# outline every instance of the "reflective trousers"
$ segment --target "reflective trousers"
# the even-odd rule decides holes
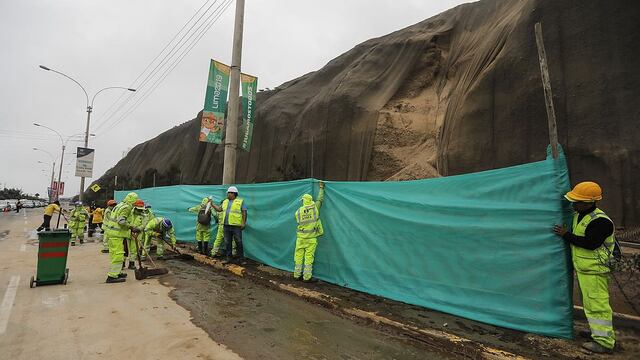
[[[131,238],[127,238],[127,251],[128,259],[131,263],[136,261],[138,248],[136,241],[132,236]],[[142,238],[142,234],[138,234],[138,242]]]
[[[612,310],[609,303],[608,274],[584,274],[576,271],[579,286],[581,291],[584,310],[591,332],[592,339],[599,344],[608,349],[613,349],[615,342],[615,334],[612,322]]]
[[[224,226],[222,225],[218,225],[217,227],[216,238],[215,238],[211,252],[211,256],[212,256],[216,255],[219,251],[224,239]],[[235,248],[235,242],[234,244],[234,250]]]
[[[114,278],[118,276],[121,272],[123,266],[125,250],[124,245],[125,238],[112,236],[109,239],[109,245],[110,267],[107,275]]]
[[[73,243],[77,239],[83,239],[84,237],[84,224],[77,224],[74,223],[70,224],[69,229],[71,233],[71,240]]]
[[[104,251],[109,249],[108,238],[108,232],[104,230],[102,242]]]
[[[205,228],[201,229],[196,229],[196,241],[199,242],[209,242],[211,237],[211,229],[209,228]]]
[[[317,238],[311,238],[307,239],[297,238],[294,254],[294,277],[298,278],[302,275],[304,280],[308,280],[311,279],[312,275],[315,252],[317,245]],[[304,266],[304,272],[303,269],[303,264]]]
[[[144,233],[144,250],[145,250],[142,254],[142,258],[145,259],[147,255],[150,255],[150,249],[152,241],[156,241],[157,248],[156,251],[156,255],[161,256],[163,256],[164,252],[164,247],[165,243],[161,240],[163,239],[155,238],[146,233]]]

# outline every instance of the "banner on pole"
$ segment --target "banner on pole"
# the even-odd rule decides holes
[[[230,71],[230,67],[214,60],[211,60],[204,106],[201,123],[201,128],[199,136],[199,141],[221,144],[224,133],[224,123],[228,92]]]
[[[242,128],[242,137],[240,143],[241,150],[249,151],[251,146],[253,130],[255,118],[256,99],[257,89],[257,77],[245,74],[241,74],[242,98],[243,117]]]
[[[65,182],[64,184],[64,182],[60,182],[58,185],[58,195],[64,195]]]
[[[76,170],[75,177],[87,177],[91,178],[92,174],[94,158],[94,149],[87,148],[81,147],[77,147]]]

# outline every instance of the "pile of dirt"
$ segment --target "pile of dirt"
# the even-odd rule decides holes
[[[460,6],[391,34],[366,41],[334,59],[320,69],[258,95],[257,119],[251,152],[239,154],[237,168],[237,182],[263,182],[313,177],[331,180],[398,180],[452,175],[514,165],[543,159],[548,141],[546,115],[533,28],[536,22],[542,22],[558,120],[560,141],[567,154],[573,182],[590,179],[600,182],[605,190],[603,206],[620,226],[640,224],[640,183],[633,179],[640,171],[639,128],[635,123],[640,112],[640,72],[636,71],[640,39],[640,4],[632,1],[597,1],[485,0]],[[222,175],[223,146],[198,142],[199,121],[198,117],[130,150],[130,154],[96,182],[109,185],[117,174],[119,187],[132,188],[151,186],[154,172],[158,185],[220,183]]]

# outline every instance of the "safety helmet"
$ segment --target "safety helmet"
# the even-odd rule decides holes
[[[602,199],[602,189],[597,183],[588,181],[579,183],[570,191],[566,193],[565,197],[568,201],[573,202],[594,202]]]
[[[112,199],[107,201],[107,206],[114,206],[118,203],[114,200]]]
[[[227,193],[234,193],[238,194],[238,191],[237,187],[233,186],[230,186],[227,191]]]
[[[133,206],[138,209],[144,209],[145,207],[144,201],[140,199],[139,199],[134,202]]]
[[[163,218],[162,224],[164,228],[169,229],[172,227],[172,223],[170,219],[166,218],[164,220]]]

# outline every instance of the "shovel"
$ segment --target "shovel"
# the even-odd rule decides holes
[[[186,260],[194,260],[194,256],[190,254],[182,253],[174,246],[167,241],[163,238],[162,240],[168,245],[171,246],[172,252],[173,250],[176,254],[177,253],[179,259]]]
[[[136,252],[139,267],[134,271],[136,280],[142,280],[150,276],[163,275],[169,273],[167,268],[147,268],[143,266],[140,255],[140,251]],[[146,252],[145,247],[140,248],[140,243],[138,240],[138,233],[132,233],[133,238],[134,237],[137,247],[139,250],[141,249]],[[151,261],[154,267],[155,267],[155,264],[151,258],[151,257],[147,252],[147,256]]]

